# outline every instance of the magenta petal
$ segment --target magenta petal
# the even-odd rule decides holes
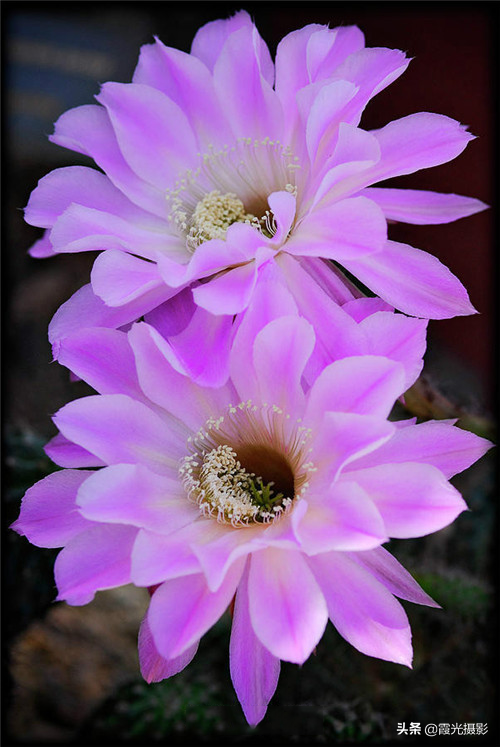
[[[94,472],[79,470],[63,470],[49,475],[28,490],[22,500],[20,516],[11,526],[17,533],[28,538],[31,543],[40,547],[62,547],[75,536],[94,524],[81,515],[75,503],[76,494],[81,484]]]
[[[54,570],[55,578],[59,593],[57,599],[63,600],[72,605],[84,605],[92,600],[96,591],[113,588],[130,583],[131,552],[137,533],[137,528],[116,525],[96,525],[75,536],[63,549],[57,557]]]
[[[305,420],[315,423],[321,421],[325,411],[348,412],[378,416],[383,418],[387,417],[396,400],[404,392],[404,372],[400,364],[383,357],[366,355],[364,356],[354,356],[333,362],[322,372],[312,387],[309,396]]]
[[[373,202],[362,197],[353,197],[335,203],[324,209],[313,211],[301,221],[286,244],[287,252],[299,256],[313,256],[337,260],[341,262],[358,260],[381,250],[387,239],[387,224],[381,209]]]
[[[103,466],[105,463],[94,455],[76,444],[73,443],[59,433],[48,442],[44,448],[45,452],[54,463],[61,467],[74,468]]]
[[[427,320],[410,318],[403,315],[385,311],[381,311],[368,316],[360,322],[359,329],[365,333],[367,346],[366,352],[375,355],[381,355],[401,363],[405,367],[406,375],[404,387],[406,391],[415,381],[423,368],[423,358],[426,348],[426,342]]]
[[[83,286],[60,307],[53,317],[49,326],[49,339],[54,347],[54,357],[57,359],[60,340],[80,329],[94,327],[122,327],[134,321],[155,307],[161,304],[170,294],[170,289],[165,286],[154,290],[123,306],[113,308],[106,305],[93,291],[91,284]]]
[[[420,225],[431,224],[444,224],[480,212],[489,206],[477,199],[454,194],[445,194],[422,190],[378,188],[368,188],[362,193],[377,203],[383,211],[387,219],[391,220]]]
[[[445,163],[457,157],[465,148],[470,140],[474,138],[460,123],[444,115],[425,112],[419,112],[391,122],[381,129],[372,132],[381,147],[381,160],[370,172],[371,183],[392,177],[413,172]]]
[[[134,171],[140,177],[162,191],[172,187],[178,175],[193,165],[197,150],[196,142],[189,121],[180,107],[159,91],[149,86],[135,83],[127,84],[110,82],[103,85],[100,94],[95,98],[106,108],[116,134],[119,145],[125,159]]]
[[[198,559],[207,579],[207,583],[211,591],[216,591],[223,581],[228,570],[237,558],[248,555],[258,544],[259,535],[262,535],[262,526],[244,527],[238,530],[232,527],[224,527],[227,531],[221,532],[221,536],[215,538],[210,541],[192,542],[193,551]]]
[[[216,412],[223,412],[227,407],[233,398],[234,391],[231,387],[209,388],[197,386],[189,377],[177,372],[169,361],[170,350],[168,344],[154,328],[143,323],[137,323],[129,332],[130,343],[136,357],[137,370],[141,387],[148,398],[173,415],[195,432]]]
[[[430,596],[425,593],[405,568],[384,548],[380,547],[371,550],[357,553],[351,558],[368,569],[370,573],[394,595],[411,602],[433,607],[440,607]]]
[[[268,81],[264,78],[255,45],[256,39],[252,28],[245,26],[236,31],[228,37],[214,66],[214,83],[219,100],[223,106],[235,137],[270,138],[280,138],[283,126],[283,113],[280,101]]]
[[[203,284],[199,285],[193,289],[193,297],[196,303],[209,312],[216,315],[222,314],[233,315],[243,311],[249,304],[257,277],[257,268],[255,262],[251,262],[229,270]]]
[[[301,552],[271,548],[267,548],[252,555],[251,559],[248,586],[250,618],[255,633],[263,645],[277,658],[295,663],[302,664],[309,656],[323,635],[327,620],[326,604],[322,593]]]
[[[330,551],[369,550],[388,540],[383,521],[378,510],[367,494],[360,488],[352,484],[346,485],[339,483],[331,487],[327,494],[316,500],[312,496],[303,519],[296,525],[295,532],[303,551],[310,556]]]
[[[365,490],[377,506],[384,520],[389,537],[402,538],[423,536],[439,530],[451,523],[467,507],[460,494],[444,477],[438,469],[430,465],[407,462],[399,464],[384,464],[361,470],[347,472],[343,479],[354,482]]]
[[[185,496],[185,492],[179,481],[155,474],[142,465],[118,464],[96,471],[78,491],[77,502],[83,516],[89,519],[105,523],[120,523],[148,529],[160,533],[168,534],[195,521],[199,515],[199,508]]]
[[[365,454],[370,454],[380,448],[389,441],[395,430],[394,425],[383,418],[379,416],[347,412],[325,412],[322,419],[318,420],[314,434],[314,463],[324,477],[329,480],[334,480],[340,471],[345,469],[347,465],[357,460]]]
[[[62,340],[59,349],[58,362],[67,368],[90,385],[101,394],[112,394],[117,393],[126,394],[138,399],[144,399],[137,377],[133,353],[128,343],[126,334],[116,330],[97,327],[78,331]]]
[[[248,570],[245,570],[237,591],[234,608],[230,644],[230,669],[232,682],[246,718],[250,725],[254,726],[264,718],[268,704],[276,689],[280,672],[280,660],[271,654],[261,643],[253,631],[249,611],[248,588]]]
[[[159,682],[180,672],[193,660],[198,648],[199,642],[195,643],[181,655],[173,659],[165,659],[159,654],[152,637],[147,618],[147,615],[143,620],[140,627],[138,639],[138,649],[141,674],[148,684]]]
[[[176,291],[170,288],[170,293],[165,293],[163,280],[155,263],[145,261],[127,253],[111,249],[101,253],[95,260],[91,275],[92,290],[109,306],[114,307],[124,305],[158,289],[162,298],[168,298],[168,295],[174,295]]]
[[[161,218],[165,217],[165,194],[138,177],[126,162],[119,148],[108,114],[102,106],[88,105],[75,108],[63,113],[56,123],[54,135],[49,138],[54,143],[87,155],[94,159],[96,163],[107,175],[116,187],[136,204]]]
[[[240,559],[229,570],[223,583],[216,592],[210,592],[203,575],[197,574],[171,580],[164,583],[153,593],[148,614],[148,621],[155,644],[160,654],[169,660],[182,654],[206,633],[217,621],[231,602],[242,574],[245,560]]]
[[[274,192],[268,196],[268,204],[274,216],[276,224],[276,232],[272,238],[272,244],[280,244],[285,241],[292,226],[296,211],[296,197],[289,192],[283,191],[278,192]]]
[[[191,54],[203,61],[209,70],[213,70],[214,65],[228,37],[237,30],[246,26],[251,28],[253,24],[249,15],[245,10],[241,10],[229,18],[221,20],[211,21],[200,28],[197,32],[193,40],[191,48]]]
[[[471,304],[466,290],[457,278],[437,258],[423,251],[402,243],[388,241],[381,252],[355,260],[342,260],[345,267],[368,287],[393,306],[407,314],[430,319],[440,319],[475,313],[475,309]]]
[[[116,394],[85,397],[71,402],[60,409],[54,417],[54,421],[64,436],[85,448],[109,464],[117,463],[141,463],[162,474],[172,475],[172,470],[177,471],[179,459],[185,455],[185,443],[181,435],[170,429],[163,419],[144,404],[125,395]]]
[[[54,256],[55,252],[49,237],[49,231],[46,231],[41,239],[37,240],[30,248],[28,252],[32,257],[37,258],[44,258]]]
[[[260,392],[260,401],[280,407],[288,414],[302,414],[304,398],[301,380],[304,369],[315,344],[314,328],[304,319],[296,316],[287,316],[272,321],[256,335],[253,351],[253,366]]]
[[[194,56],[173,48],[165,46],[157,37],[154,44],[144,45],[141,49],[140,58],[133,77],[133,82],[150,86],[164,93],[185,112],[202,148],[206,148],[210,144],[216,147],[221,147],[229,141],[230,132],[222,110],[218,105],[215,95],[212,77],[206,66]]]
[[[448,479],[468,468],[492,447],[491,442],[465,430],[441,421],[431,421],[403,428],[398,428],[390,440],[384,444],[374,453],[363,456],[350,467],[354,469],[363,469],[381,464],[413,461],[432,465],[441,471]]]
[[[326,598],[330,619],[342,636],[357,649],[367,655],[411,666],[412,655],[411,640],[411,633],[407,617],[401,605],[384,586],[365,569],[344,553],[329,553],[311,558],[310,564]]]
[[[186,576],[193,574],[199,574],[201,570],[199,562],[190,547],[190,542],[200,538],[200,534],[210,536],[209,527],[205,527],[207,523],[200,522],[189,525],[167,535],[161,534],[147,530],[139,530],[132,552],[131,581],[138,586],[150,586],[159,584],[168,579]]]

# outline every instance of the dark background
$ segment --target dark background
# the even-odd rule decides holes
[[[398,722],[489,722],[490,736],[494,727],[495,635],[491,614],[495,574],[492,460],[487,458],[457,481],[473,511],[433,538],[392,545],[395,552],[427,585],[446,609],[442,611],[408,608],[415,632],[416,662],[415,673],[359,655],[330,630],[321,644],[317,656],[301,669],[287,665],[265,722],[253,733],[247,729],[228,686],[225,622],[217,628],[189,674],[154,688],[140,689],[134,650],[137,625],[144,599],[112,596],[109,609],[100,598],[86,609],[53,605],[52,553],[31,549],[26,541],[7,532],[5,625],[8,738],[16,742],[93,743],[126,742],[145,718],[141,739],[207,740],[237,735],[240,740],[391,742]],[[66,371],[51,361],[46,328],[55,310],[88,279],[93,256],[81,254],[34,261],[26,251],[42,232],[24,223],[22,210],[38,180],[53,168],[88,161],[47,141],[54,122],[66,109],[91,102],[105,80],[130,81],[141,45],[159,36],[165,44],[188,51],[195,32],[203,23],[247,9],[273,53],[282,35],[313,21],[334,26],[356,24],[364,31],[367,45],[400,48],[414,59],[406,73],[369,103],[361,124],[369,130],[416,111],[441,112],[466,124],[477,137],[454,162],[392,181],[394,186],[450,192],[476,197],[495,207],[498,3],[226,2],[3,2],[4,163],[3,282],[3,388],[6,522],[14,520],[23,491],[51,468],[40,447],[54,432],[49,415],[85,389],[69,381]],[[495,219],[493,209],[445,226],[390,226],[390,237],[433,253],[464,282],[480,315],[430,323],[427,369],[446,395],[474,415],[489,417],[494,410],[496,392],[495,353],[496,340]],[[204,681],[206,661],[213,663],[213,676]],[[158,711],[156,733],[147,724]],[[139,687],[134,695],[118,687]],[[141,704],[131,717],[131,703]],[[113,618],[126,627],[118,631]],[[469,739],[486,743],[489,737]]]

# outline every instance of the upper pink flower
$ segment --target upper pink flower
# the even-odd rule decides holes
[[[144,46],[131,84],[105,82],[95,104],[68,111],[57,121],[51,141],[93,158],[102,171],[80,166],[57,169],[41,180],[26,208],[26,221],[48,231],[32,249],[33,256],[102,249],[94,265],[90,283],[61,308],[50,330],[53,343],[81,326],[122,326],[142,317],[185,289],[204,312],[230,317],[247,310],[264,267],[273,263],[294,295],[305,271],[340,304],[358,295],[341,272],[342,267],[396,309],[426,319],[474,313],[463,285],[437,259],[422,251],[387,239],[387,221],[442,224],[484,209],[481,201],[450,194],[370,186],[383,180],[447,162],[460,154],[472,137],[461,124],[443,115],[428,113],[411,114],[370,133],[358,127],[366,103],[403,73],[410,61],[398,50],[365,47],[362,31],[355,27],[329,28],[313,24],[287,35],[278,46],[275,63],[247,13],[242,11],[228,20],[209,23],[196,34],[190,55],[159,42]]]
[[[410,343],[393,358],[368,353],[338,358],[320,371],[310,387],[303,382],[316,339],[311,325],[297,314],[274,318],[253,337],[240,328],[230,359],[231,379],[222,387],[201,387],[173,369],[164,356],[164,338],[149,324],[134,324],[128,333],[103,328],[87,329],[61,342],[61,361],[101,393],[68,403],[54,417],[60,432],[47,451],[64,469],[49,476],[27,491],[15,529],[36,545],[62,548],[54,570],[60,599],[76,605],[89,602],[96,591],[128,583],[149,587],[154,593],[139,636],[141,670],[149,682],[177,673],[194,657],[199,640],[235,599],[230,652],[231,677],[249,723],[261,720],[278,681],[280,660],[303,663],[321,639],[328,618],[353,646],[368,655],[411,666],[411,633],[405,612],[393,595],[422,604],[435,604],[381,545],[390,538],[418,537],[443,528],[465,509],[465,502],[447,479],[471,465],[491,444],[446,422],[390,423],[387,418],[422,353]],[[385,316],[377,313],[368,318],[375,337],[387,329]],[[412,329],[415,320],[394,314]]]

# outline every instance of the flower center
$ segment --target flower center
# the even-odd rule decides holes
[[[293,424],[279,407],[264,405],[259,409],[249,401],[235,407],[230,406],[227,414],[217,419],[210,419],[196,435],[188,439],[192,453],[183,459],[179,471],[188,496],[198,504],[203,515],[212,516],[221,522],[239,526],[272,522],[286,512],[305,490],[309,473],[314,470],[313,464],[305,462],[306,447],[310,433],[297,422]]]
[[[240,137],[232,147],[226,146],[218,151],[210,147],[208,152],[200,156],[200,166],[195,170],[188,170],[175,184],[174,189],[167,191],[166,198],[169,209],[168,219],[171,224],[186,240],[186,248],[193,253],[202,242],[215,238],[224,238],[228,227],[236,222],[249,223],[270,238],[275,232],[274,217],[269,211],[267,198],[272,192],[285,190],[297,195],[296,173],[300,166],[290,148],[270,139],[256,140]]]
[[[236,222],[251,222],[256,220],[255,216],[246,212],[242,201],[233,193],[222,194],[217,190],[213,190],[197,203],[192,215],[192,225],[189,231],[188,240],[199,244],[207,240],[219,238],[223,239],[229,226]]]

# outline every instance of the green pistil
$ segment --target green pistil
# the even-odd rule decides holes
[[[261,477],[248,478],[248,487],[250,491],[252,502],[261,509],[271,512],[275,506],[281,506],[285,498],[284,493],[274,493],[273,488],[274,482],[270,482],[265,485]]]

